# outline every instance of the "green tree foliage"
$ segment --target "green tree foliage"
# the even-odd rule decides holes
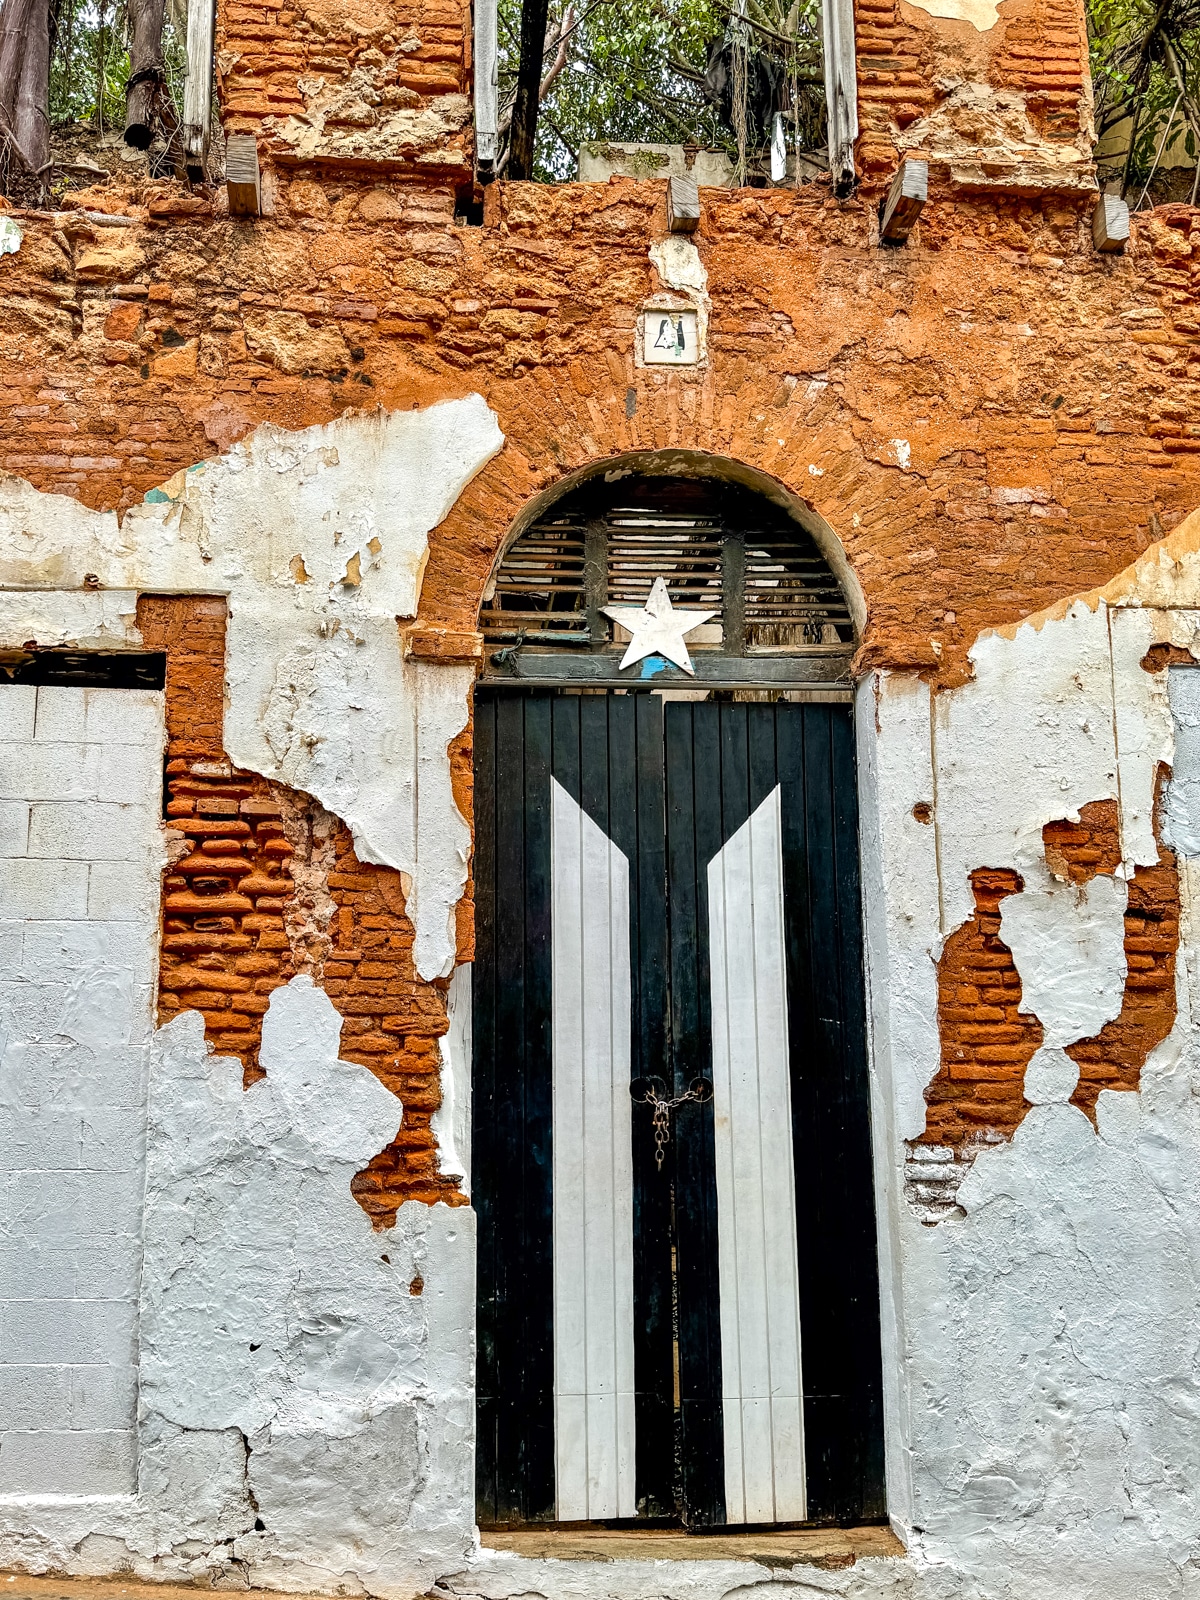
[[[780,95],[788,144],[806,151],[821,145],[824,111],[817,26],[821,0],[573,0],[552,0],[543,67],[543,95],[535,156],[535,176],[556,182],[574,176],[580,144],[589,141],[689,144],[728,150],[735,160],[762,147],[764,129],[738,125],[738,73],[725,100],[704,82],[714,54],[724,43],[750,64],[743,77],[752,77],[758,61],[782,84]],[[515,94],[522,0],[499,0],[501,132]]]
[[[1096,124],[1099,140],[1118,128],[1124,136],[1116,156],[1101,164],[1101,181],[1120,178],[1123,193],[1131,193],[1135,201],[1144,195],[1161,163],[1162,155],[1183,136],[1185,152],[1192,162],[1200,161],[1200,0],[1086,0],[1092,74],[1096,101]],[[1194,201],[1197,187],[1193,179],[1191,193]]]
[[[52,49],[50,76],[50,117],[52,126],[84,122],[100,133],[123,128],[125,117],[125,87],[130,71],[125,0],[57,0],[51,9]],[[183,81],[186,74],[186,8],[170,7],[164,34],[164,54],[168,91],[179,113],[182,109]]]

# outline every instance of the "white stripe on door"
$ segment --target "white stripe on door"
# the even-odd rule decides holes
[[[633,1186],[631,1153],[629,868],[626,857],[555,779],[551,779],[554,1363],[557,1518],[565,1522],[636,1515],[633,1302]]]
[[[796,1209],[791,1115],[783,904],[781,793],[778,785],[708,865],[708,885],[726,1509],[727,1523],[802,1521],[806,1514]]]

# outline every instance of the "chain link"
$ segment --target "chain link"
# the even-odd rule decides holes
[[[652,1117],[655,1145],[656,1168],[661,1171],[670,1134],[670,1113],[687,1102],[705,1102],[711,1091],[707,1082],[698,1087],[694,1084],[683,1094],[670,1099],[662,1098],[651,1081],[635,1103],[649,1104],[652,1108]]]

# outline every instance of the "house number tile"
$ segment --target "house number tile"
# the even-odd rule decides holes
[[[699,358],[697,315],[695,310],[681,310],[648,308],[642,312],[643,354],[645,363],[680,366],[695,365]]]

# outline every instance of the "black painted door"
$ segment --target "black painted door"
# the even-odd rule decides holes
[[[852,718],[845,705],[666,702],[651,693],[582,694],[479,689],[476,706],[473,1196],[479,1219],[478,1516],[482,1525],[639,1519],[702,1527],[870,1520],[884,1515],[877,1271],[869,1137]]]

